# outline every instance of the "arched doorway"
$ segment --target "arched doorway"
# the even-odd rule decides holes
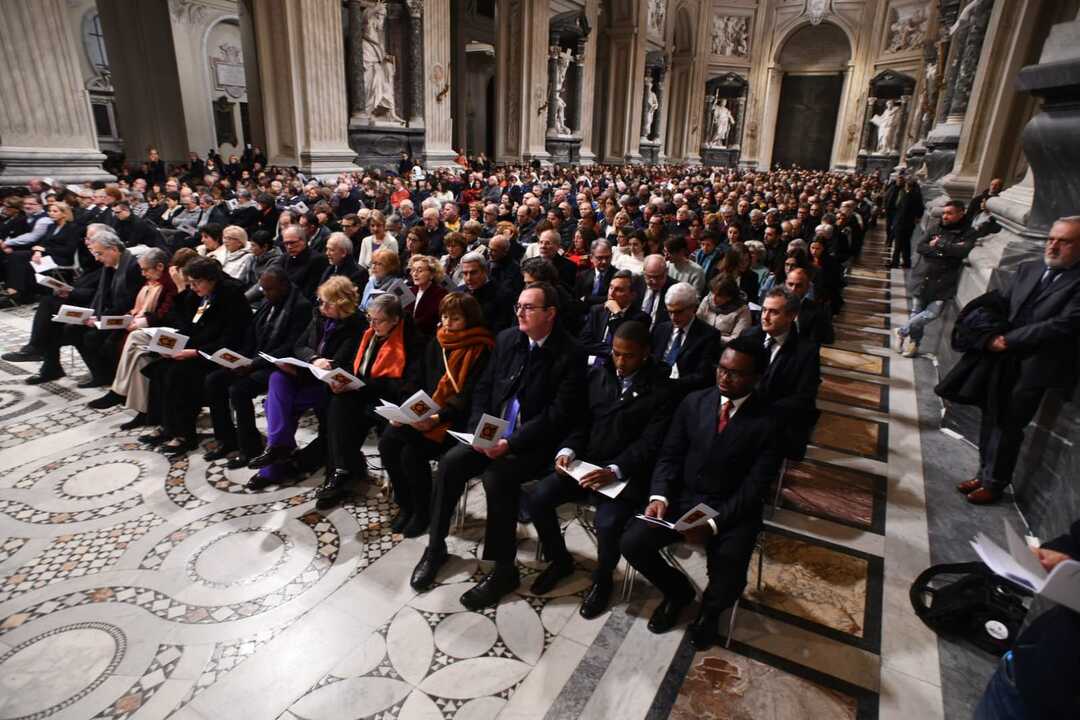
[[[838,125],[837,121],[852,49],[842,28],[830,23],[815,25],[805,25],[791,34],[781,48],[777,58],[777,69],[781,72],[780,93],[772,155],[772,165],[797,166],[813,169],[828,169],[831,163]]]

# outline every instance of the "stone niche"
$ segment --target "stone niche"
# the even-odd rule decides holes
[[[856,164],[856,169],[860,172],[869,173],[878,171],[887,176],[899,162],[910,112],[912,96],[916,85],[915,78],[888,68],[875,76],[870,80],[865,117]]]
[[[705,130],[700,152],[703,164],[709,166],[734,167],[738,165],[741,152],[741,141],[744,124],[746,100],[749,86],[748,81],[743,76],[731,72],[709,80],[706,84],[704,116],[702,126]]]
[[[545,147],[553,163],[579,163],[583,124],[582,111],[583,99],[586,89],[583,84],[585,48],[591,28],[583,11],[570,11],[554,16],[549,23],[548,86]]]
[[[642,123],[639,150],[642,163],[658,163],[660,158],[662,119],[666,109],[666,99],[664,91],[664,79],[670,66],[669,61],[662,50],[650,50],[646,55],[644,75],[642,106]],[[651,101],[655,99],[655,108]]]

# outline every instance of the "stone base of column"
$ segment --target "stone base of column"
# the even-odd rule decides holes
[[[353,162],[357,154],[350,149],[345,148],[340,150],[336,149],[301,151],[300,156],[299,170],[308,176],[327,177],[335,177],[342,173],[350,173],[356,171],[359,167]]]
[[[102,169],[102,164],[107,156],[93,149],[65,149],[4,146],[0,146],[0,185],[23,185],[33,178],[46,178],[67,183],[102,181],[106,182],[113,181],[117,178]]]
[[[883,178],[887,177],[899,163],[899,153],[887,153],[881,154],[873,153],[871,154],[860,154],[857,158],[855,166],[851,169],[856,169],[860,172],[869,174],[875,171],[879,171]]]
[[[926,140],[928,151],[924,160],[927,177],[930,181],[938,181],[951,171],[954,165],[962,126],[956,123],[945,123],[937,126],[931,131]]]
[[[433,148],[429,150],[425,148],[422,158],[424,167],[428,169],[433,169],[447,167],[456,167],[461,168],[456,163],[457,154],[451,149],[445,149]]]
[[[585,165],[595,164],[597,158],[596,154],[589,149],[580,151],[578,164]]]
[[[407,152],[413,157],[424,156],[425,132],[423,128],[410,128],[395,126],[372,126],[365,124],[359,127],[353,127],[350,121],[349,138],[350,146],[357,156],[356,163],[364,168],[377,167],[396,171],[401,152]]]
[[[650,140],[640,142],[639,147],[642,162],[649,164],[656,164],[659,160],[660,144]]]
[[[547,136],[545,144],[552,163],[567,164],[577,164],[581,162],[581,155],[580,151],[581,139],[570,136]]]
[[[522,160],[524,164],[530,164],[534,161],[538,161],[542,167],[549,167],[552,163],[551,155],[546,151],[542,153],[523,153]]]

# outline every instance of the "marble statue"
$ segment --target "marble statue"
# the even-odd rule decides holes
[[[387,120],[400,124],[404,122],[397,114],[394,87],[394,80],[396,72],[395,58],[387,53],[384,32],[387,10],[385,3],[378,2],[364,10],[362,21],[362,49],[363,77],[365,94],[364,101],[364,112],[374,118]]]
[[[713,54],[730,56],[745,57],[749,55],[749,23],[747,17],[715,16],[712,21],[711,48]]]
[[[870,122],[877,127],[877,137],[876,154],[883,154],[897,151],[897,137],[899,129],[901,107],[892,99],[886,101],[884,109],[879,113],[871,117]]]
[[[659,107],[659,101],[657,93],[655,91],[655,80],[647,77],[645,97],[645,105],[643,117],[642,132],[642,139],[649,139],[651,135],[654,115]]]
[[[727,106],[727,100],[715,96],[710,111],[710,136],[706,146],[714,148],[723,148],[727,146],[729,134],[734,124],[734,117]]]
[[[648,13],[648,26],[651,33],[663,35],[667,0],[649,0]]]
[[[563,97],[568,69],[574,55],[570,49],[562,49],[552,46],[550,57],[555,60],[555,76],[552,80],[553,86],[554,105],[553,122],[550,128],[559,134],[566,135],[572,133],[566,122],[566,110],[567,104]]]

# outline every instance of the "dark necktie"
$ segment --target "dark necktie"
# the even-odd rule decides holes
[[[595,296],[599,295],[601,290],[602,276],[599,271],[594,271],[594,281],[592,291],[592,295]]]
[[[1049,268],[1044,274],[1041,280],[1036,293],[1036,297],[1041,297],[1050,287],[1058,276],[1063,271],[1059,268]]]
[[[681,349],[683,330],[681,329],[675,329],[670,345],[666,354],[664,360],[668,365],[672,365],[676,362]]]
[[[734,403],[729,400],[724,402],[723,403],[719,414],[717,426],[717,434],[722,433],[727,426],[730,420],[731,412]]]

